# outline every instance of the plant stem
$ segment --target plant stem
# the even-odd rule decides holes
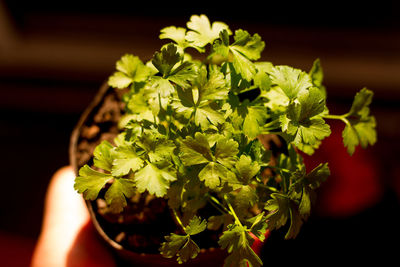
[[[258,186],[264,188],[273,192],[279,192],[276,188],[269,186],[265,185],[261,183],[254,182],[253,184],[252,182],[253,185]]]
[[[241,227],[243,227],[233,208],[228,199],[227,195],[224,195],[224,199],[226,202],[229,208],[230,212],[230,214],[234,217],[237,224]]]
[[[230,213],[229,210],[225,209],[227,208],[223,206],[215,197],[208,194],[207,194],[211,204],[219,211],[223,214]]]
[[[340,120],[345,123],[345,124],[350,126],[350,122],[348,121],[347,116],[349,115],[347,112],[346,114],[340,115],[330,115],[332,114],[323,115],[323,118],[328,119],[335,119]]]
[[[174,216],[178,224],[180,225],[184,232],[186,232],[186,229],[177,213],[176,209],[172,209]]]

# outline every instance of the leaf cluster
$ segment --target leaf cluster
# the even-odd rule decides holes
[[[143,62],[136,56],[129,54],[123,56],[116,62],[116,72],[110,76],[108,83],[111,87],[130,90],[124,98],[127,110],[120,122],[121,134],[111,143],[104,141],[98,145],[93,156],[93,166],[86,165],[81,168],[75,182],[75,189],[89,200],[96,200],[101,190],[105,190],[104,199],[114,213],[122,212],[135,192],[147,192],[161,198],[168,199],[168,204],[181,227],[182,234],[171,233],[160,248],[161,254],[167,257],[175,257],[181,263],[197,256],[199,249],[192,236],[204,231],[222,230],[218,244],[230,253],[224,266],[261,266],[262,262],[251,248],[255,236],[263,241],[265,232],[288,225],[287,238],[296,238],[304,221],[309,217],[318,187],[326,180],[330,173],[327,163],[322,163],[313,170],[306,170],[299,150],[311,155],[331,132],[327,119],[339,119],[347,123],[343,133],[344,143],[351,155],[358,144],[365,147],[376,142],[375,120],[368,110],[373,93],[365,88],[357,94],[349,113],[340,116],[330,114],[326,104],[326,89],[323,84],[323,72],[318,58],[308,72],[285,65],[276,65],[267,61],[259,61],[265,45],[260,36],[241,29],[232,32],[224,22],[211,22],[205,15],[193,15],[185,28],[172,26],[161,29],[160,39],[170,40],[147,62]],[[286,151],[271,159],[272,151],[266,148],[259,137],[272,134],[280,136]],[[201,219],[197,214],[207,204],[212,204],[220,214]],[[206,55],[205,60],[197,60],[187,52],[191,49]]]

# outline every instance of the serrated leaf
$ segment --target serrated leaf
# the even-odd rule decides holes
[[[113,74],[108,80],[108,84],[113,87],[122,89],[128,87],[131,83],[136,82],[142,82],[146,80],[151,75],[151,70],[146,66],[143,63],[138,57],[130,54],[125,54],[127,55],[122,56],[120,60],[118,60],[116,64],[116,68],[118,71]]]
[[[161,254],[165,257],[170,258],[177,256],[177,260],[180,264],[196,257],[200,250],[197,244],[192,240],[191,236],[198,234],[202,232],[207,228],[207,224],[206,220],[202,220],[198,216],[194,216],[189,222],[187,226],[184,228],[186,235],[179,235],[172,233],[170,235],[165,237],[166,242],[162,243],[160,250]]]
[[[320,90],[325,99],[326,99],[327,95],[326,89],[324,85],[323,84],[323,80],[324,76],[320,61],[320,59],[316,59],[314,62],[312,67],[309,73],[310,79],[311,77],[312,84]]]
[[[247,31],[239,29],[239,30],[235,31],[234,39],[234,43],[230,46],[231,50],[234,50],[241,53],[242,54],[247,58],[251,60],[258,60],[260,57],[263,50],[265,46],[265,44],[261,39],[261,38],[258,34],[254,34],[252,37]]]
[[[268,224],[268,229],[272,230],[277,229],[285,225],[290,216],[289,212],[290,208],[290,202],[289,198],[286,197],[279,194],[273,193],[271,195],[271,199],[267,201],[267,202],[264,208],[265,210],[269,211],[268,215],[266,217]]]
[[[191,82],[196,78],[197,74],[195,67],[192,63],[185,61],[173,70],[168,76],[168,80],[173,82],[181,87],[185,89],[189,88],[191,86]]]
[[[102,169],[107,171],[111,171],[113,159],[112,152],[113,148],[114,148],[112,144],[105,140],[98,145],[96,147],[93,154],[94,156],[93,163],[94,161],[94,166],[95,166]]]
[[[256,67],[252,60],[258,60],[265,45],[265,44],[257,33],[252,36],[246,31],[240,29],[235,32],[234,41],[230,46],[229,44],[228,31],[222,31],[220,35],[220,39],[215,42],[213,46],[213,53],[228,58],[230,52],[233,58],[232,62],[236,72],[240,74],[242,78],[248,81],[252,80],[257,71]]]
[[[110,174],[99,172],[94,170],[87,165],[85,165],[79,169],[79,174],[75,180],[74,188],[78,193],[82,193],[84,198],[87,200],[95,200],[97,197],[100,191],[105,185],[109,181],[114,178]]]
[[[194,138],[190,137],[189,135],[186,139],[182,141],[180,148],[180,158],[185,166],[190,166],[199,164],[206,163],[213,160],[212,153],[206,136],[201,133],[197,132]]]
[[[162,243],[160,249],[160,254],[167,258],[171,258],[177,255],[177,260],[180,264],[187,261],[191,258],[195,258],[198,254],[200,250],[199,248],[190,237],[189,235],[179,235],[172,233],[170,235],[165,237],[166,242]]]
[[[266,237],[266,233],[268,228],[268,225],[266,221],[266,218],[263,211],[257,215],[247,220],[251,225],[250,229],[253,234],[263,243]]]
[[[352,155],[354,152],[356,146],[361,145],[361,147],[365,148],[369,145],[373,145],[377,139],[376,126],[376,122],[375,117],[371,116],[369,106],[372,101],[373,92],[365,88],[356,94],[354,99],[350,110],[348,114],[346,114],[347,122],[345,127],[342,133],[343,138],[343,142],[346,147],[349,154]]]
[[[228,170],[222,165],[218,163],[213,162],[209,162],[205,167],[203,167],[199,174],[199,179],[204,182],[204,183],[208,188],[212,189],[216,189],[216,188],[221,186],[221,181],[225,179],[228,175]]]
[[[256,72],[256,68],[253,62],[246,57],[238,51],[236,50],[229,50],[231,51],[234,58],[233,63],[233,65],[235,69],[238,73],[240,73],[244,80],[251,81]]]
[[[225,260],[224,266],[229,267],[234,267],[239,266],[243,267],[248,265],[251,266],[262,266],[262,262],[261,260],[250,247],[254,240],[249,234],[247,229],[245,227],[235,224],[229,226],[228,230],[224,231],[218,242],[222,249],[226,249],[230,254]]]
[[[244,119],[243,126],[243,131],[246,136],[250,139],[254,139],[255,138],[262,132],[262,128],[265,123],[267,114],[267,109],[266,111],[265,107],[259,106],[248,106],[247,108],[247,112]]]
[[[362,89],[362,90],[355,95],[349,114],[354,116],[358,115],[359,116],[364,116],[369,114],[369,105],[371,104],[373,96],[373,92],[372,91],[365,88]]]
[[[156,52],[153,57],[152,62],[152,63],[157,70],[165,77],[165,76],[169,75],[174,66],[181,60],[181,56],[177,50],[177,46],[171,43],[167,45],[167,46],[162,48],[160,52]]]
[[[245,155],[241,155],[239,159],[236,163],[235,166],[238,172],[240,179],[243,183],[244,184],[248,184],[253,177],[257,175],[260,170],[260,167],[258,163],[254,161],[252,161],[251,157]]]
[[[109,85],[112,87],[121,89],[126,88],[133,82],[132,78],[121,72],[115,72],[109,77],[108,81],[108,85]]]
[[[325,105],[325,100],[323,95],[320,91],[320,90],[315,87],[312,87],[308,90],[302,91],[297,97],[300,104],[300,111],[298,115],[297,116],[296,121],[301,122],[322,113],[324,111]]]
[[[298,212],[302,218],[307,219],[310,214],[312,205],[315,200],[316,196],[315,190],[327,179],[330,174],[330,171],[327,163],[319,165],[306,175],[304,168],[300,170],[294,172],[291,177],[292,183],[289,189],[289,194],[292,199],[299,202]]]
[[[282,115],[279,120],[280,120],[282,131],[293,137],[293,139],[287,141],[292,142],[300,149],[305,149],[302,151],[308,153],[313,152],[313,148],[318,146],[323,139],[331,134],[330,127],[322,118],[320,114],[324,113],[325,101],[321,92],[316,87],[312,87],[307,90],[300,92],[297,100],[290,103],[287,108],[286,115]]]
[[[195,111],[194,120],[196,125],[201,126],[202,130],[206,130],[212,125],[218,126],[220,124],[224,123],[225,119],[222,113],[219,112],[213,108],[209,105],[204,105],[200,107],[198,107]]]
[[[260,70],[255,74],[254,79],[254,85],[260,89],[261,91],[266,92],[270,90],[271,84],[271,80],[266,72]]]
[[[235,195],[235,199],[234,204],[238,211],[244,210],[248,210],[249,208],[253,207],[258,200],[258,197],[254,188],[248,185],[245,185],[241,187]]]
[[[113,213],[118,213],[123,211],[123,209],[127,204],[126,198],[128,198],[132,197],[135,193],[135,186],[134,182],[130,179],[120,178],[118,178],[113,181],[112,185],[108,188],[106,193],[105,195],[105,199],[110,208]]]
[[[195,235],[200,233],[204,231],[207,227],[207,222],[206,220],[202,220],[200,217],[196,216],[194,216],[189,222],[187,226],[185,228],[185,232],[189,235]]]
[[[286,96],[291,100],[296,98],[299,93],[307,89],[312,86],[311,80],[308,74],[298,69],[293,68],[288,66],[275,66],[270,74],[272,84],[276,86],[285,93]]]
[[[181,27],[170,26],[162,29],[160,34],[159,37],[161,39],[170,39],[174,41],[179,47],[183,49],[187,47],[188,44],[186,40],[185,39],[186,33],[186,29]]]
[[[292,239],[296,238],[300,231],[301,227],[303,223],[302,217],[300,215],[297,209],[293,208],[289,210],[290,220],[290,226],[285,236],[285,239]]]
[[[166,195],[168,189],[171,182],[177,179],[176,175],[176,171],[168,165],[164,167],[160,165],[160,169],[156,164],[148,163],[145,167],[136,172],[134,178],[138,191],[142,193],[147,190],[150,194],[154,194],[158,197],[162,197]]]
[[[134,146],[120,146],[115,149],[114,154],[114,159],[112,163],[112,167],[111,172],[114,177],[119,177],[125,175],[127,175],[130,171],[134,172],[138,170],[143,166],[144,162],[136,153]]]
[[[203,48],[208,44],[212,44],[214,40],[218,38],[221,31],[225,29],[229,31],[228,27],[225,23],[219,22],[213,22],[211,26],[208,17],[202,14],[201,16],[196,15],[192,15],[189,22],[187,24],[187,28],[191,30],[189,30],[186,35],[186,40],[194,46],[196,47]]]
[[[216,161],[229,168],[233,166],[235,166],[234,165],[236,161],[236,157],[239,151],[238,147],[238,143],[232,139],[221,138],[216,142],[215,155]]]

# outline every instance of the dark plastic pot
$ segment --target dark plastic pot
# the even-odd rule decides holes
[[[202,249],[198,256],[194,259],[182,265],[177,263],[176,259],[169,259],[165,258],[159,254],[149,254],[137,253],[126,249],[108,236],[101,226],[91,201],[86,201],[87,206],[93,223],[98,233],[107,245],[116,256],[116,261],[129,265],[136,266],[184,266],[188,265],[193,266],[222,266],[226,255],[226,253],[218,248],[214,249]],[[104,82],[92,101],[81,116],[71,135],[69,151],[70,161],[71,166],[73,167],[76,175],[78,174],[78,170],[79,168],[77,160],[77,148],[82,133],[82,129],[85,124],[96,112],[96,108],[101,105],[107,93],[111,92],[112,89]]]

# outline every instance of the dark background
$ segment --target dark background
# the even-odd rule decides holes
[[[1,257],[12,266],[26,266],[40,229],[44,195],[51,175],[60,167],[68,164],[69,136],[80,115],[103,82],[114,69],[115,63],[124,53],[132,53],[148,60],[163,42],[158,40],[159,30],[169,25],[184,26],[192,14],[206,14],[212,21],[225,21],[233,30],[241,28],[260,35],[267,44],[262,59],[278,64],[286,64],[309,71],[315,58],[320,58],[325,74],[325,84],[328,90],[328,105],[332,112],[338,114],[346,112],[355,93],[366,86],[376,93],[371,109],[378,122],[378,144],[364,151],[357,150],[353,158],[349,158],[340,147],[340,132],[323,146],[325,153],[316,154],[317,159],[332,161],[331,168],[338,168],[321,194],[321,202],[296,241],[283,241],[282,232],[275,232],[264,248],[263,254],[265,265],[281,262],[315,265],[327,262],[344,263],[367,263],[373,260],[396,260],[397,243],[400,237],[400,209],[399,204],[400,180],[398,161],[400,122],[400,5],[398,1],[381,0],[372,2],[362,1],[247,1],[243,2],[211,1],[190,1],[140,4],[136,1],[109,1],[102,3],[95,1],[32,1],[10,0],[0,2],[0,121],[2,186],[1,195],[0,245],[9,249],[1,251]],[[332,126],[340,131],[342,126]]]

